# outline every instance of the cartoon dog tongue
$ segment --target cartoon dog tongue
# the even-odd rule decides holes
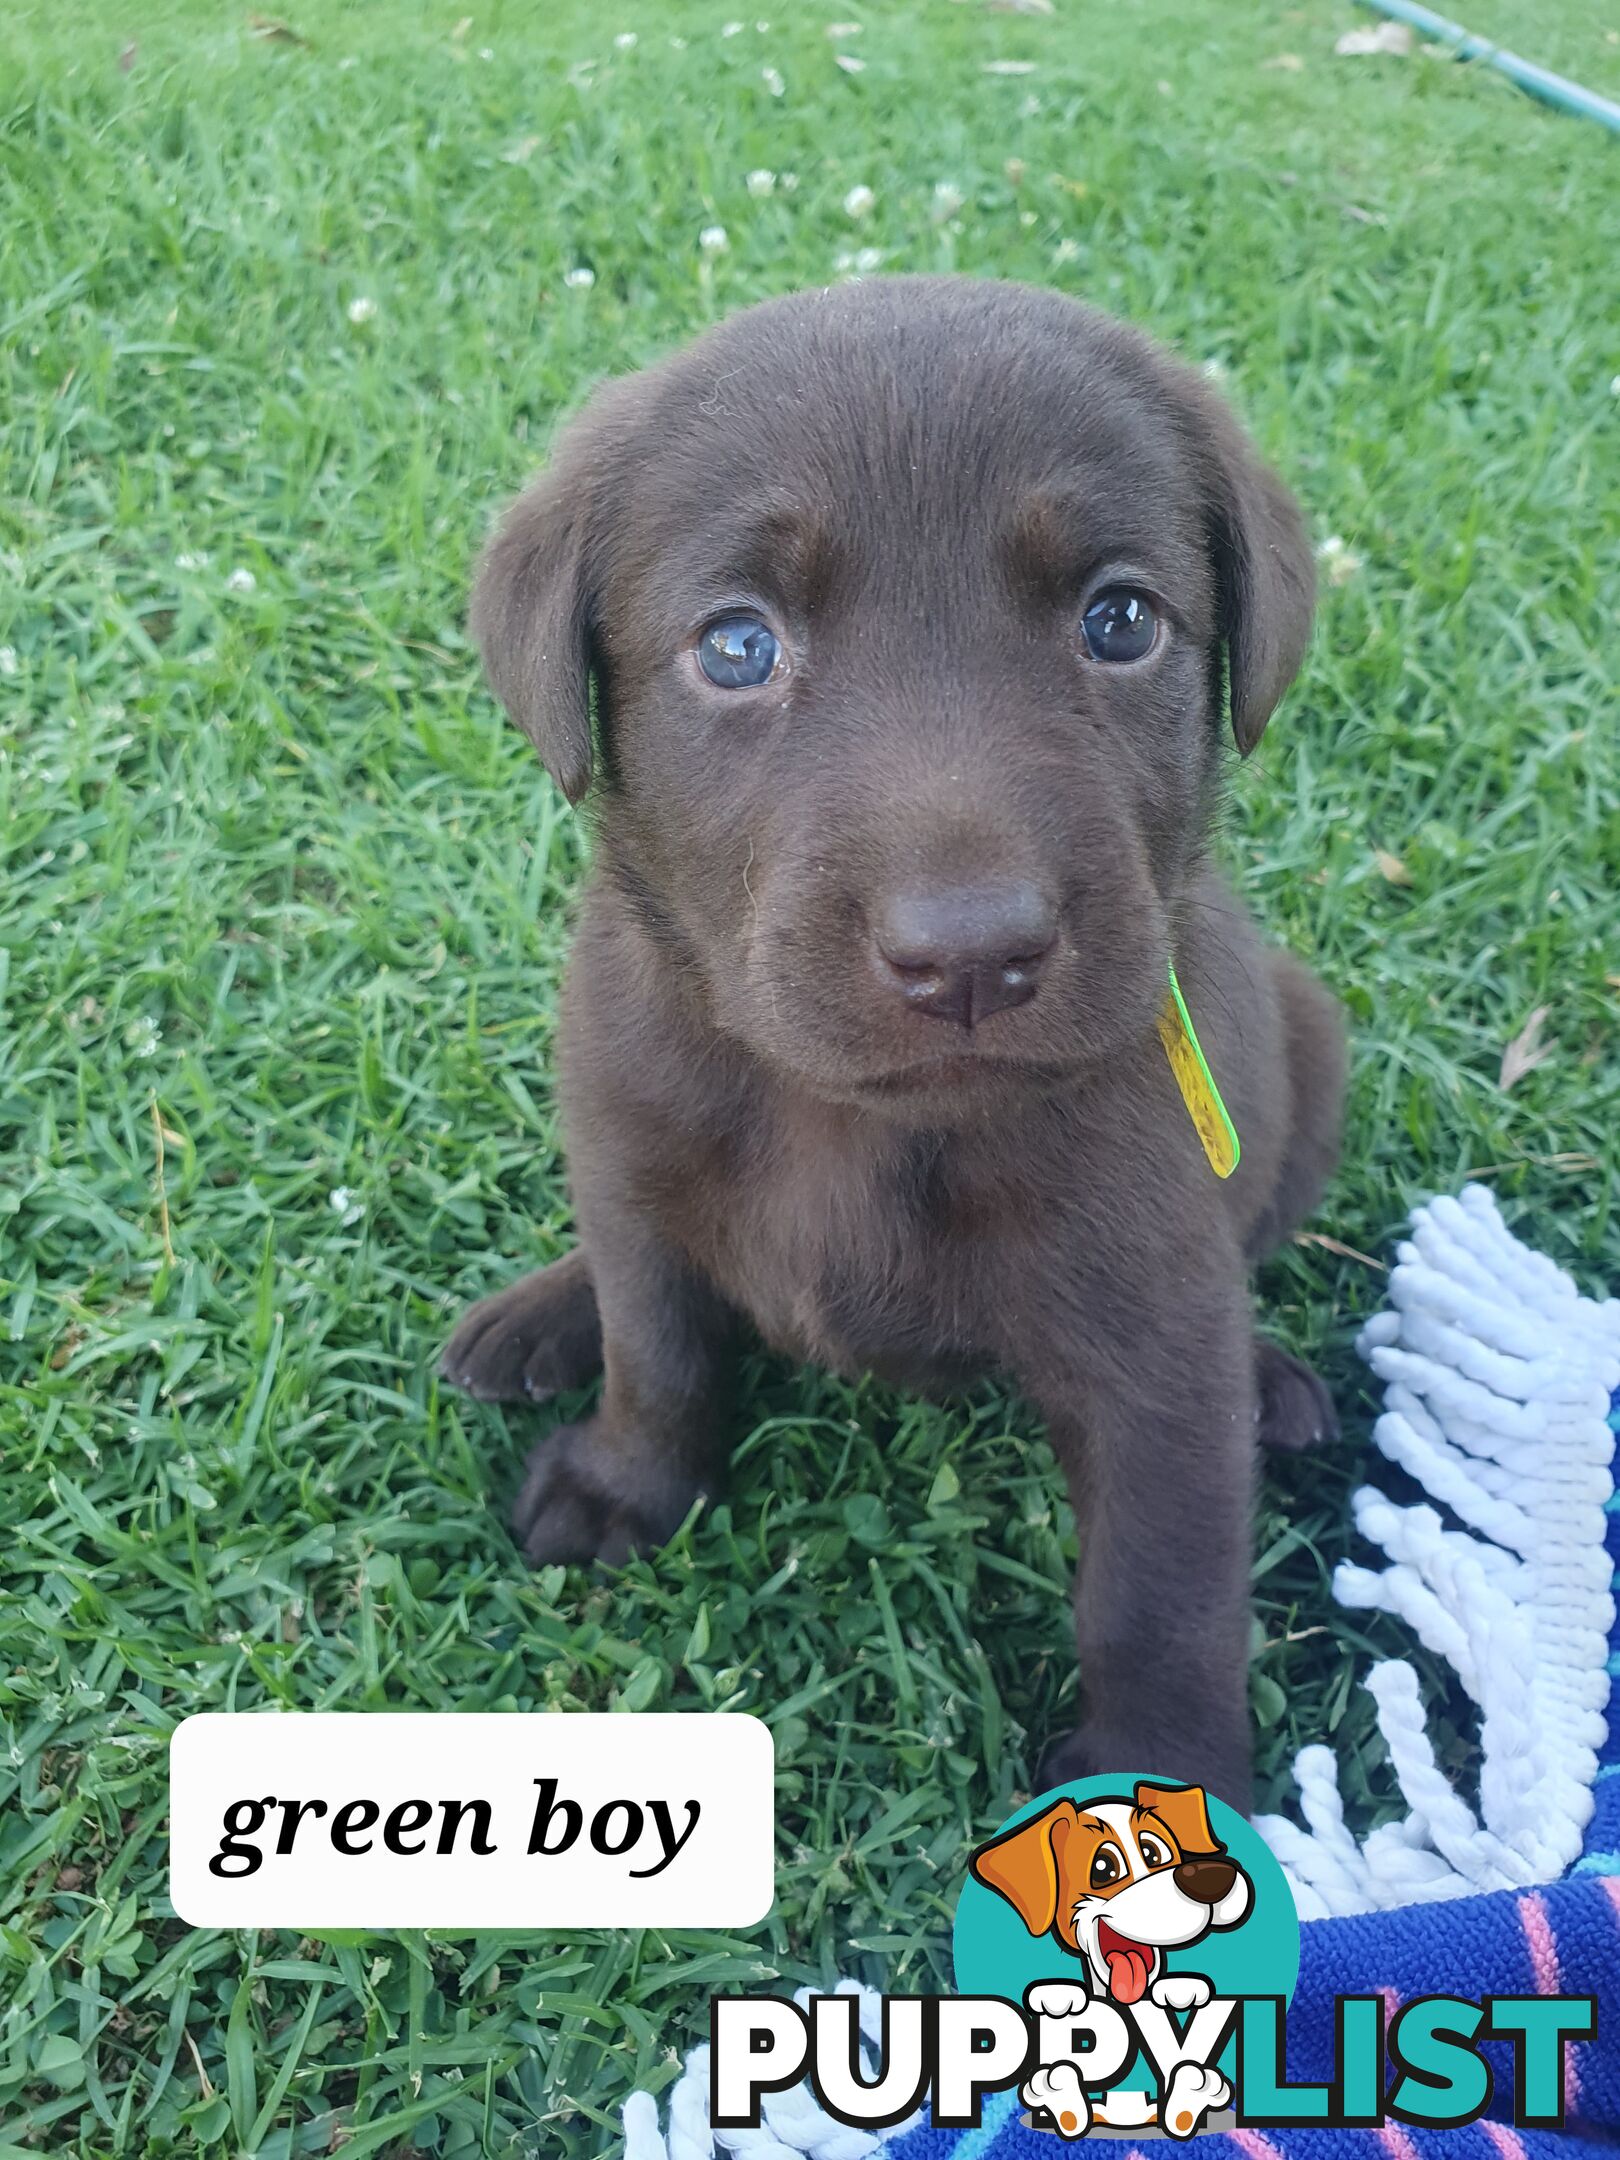
[[[1155,1955],[1153,1950],[1121,1934],[1104,1920],[1098,1928],[1098,1947],[1108,1970],[1110,1996],[1120,2004],[1128,2006],[1138,2001],[1146,1991]]]

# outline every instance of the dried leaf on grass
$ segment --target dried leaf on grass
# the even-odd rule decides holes
[[[247,18],[250,34],[256,39],[267,42],[283,43],[309,50],[310,41],[284,21],[252,11]]]
[[[1409,870],[1402,857],[1382,848],[1374,850],[1374,859],[1380,875],[1389,883],[1403,887],[1410,887],[1413,881]]]
[[[1498,1082],[1499,1088],[1505,1092],[1519,1080],[1545,1062],[1553,1055],[1553,1045],[1541,1043],[1542,1030],[1550,1011],[1548,1006],[1540,1006],[1532,1012],[1520,1032],[1508,1042],[1503,1053]]]
[[[1350,1259],[1379,1272],[1388,1272],[1387,1264],[1323,1233],[1309,1232],[1296,1232],[1293,1239],[1294,1244],[1319,1248],[1342,1258]]]

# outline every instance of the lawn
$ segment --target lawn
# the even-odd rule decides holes
[[[0,1616],[0,2160],[22,2153],[601,2155],[631,2085],[667,2083],[718,1987],[880,1974],[911,1988],[941,1976],[965,1842],[1009,1813],[1074,1689],[1065,1588],[1074,1530],[1030,1414],[995,1392],[940,1409],[761,1361],[750,1376],[733,1492],[662,1554],[615,1577],[523,1572],[501,1514],[538,1415],[480,1410],[436,1385],[434,1353],[458,1304],[568,1246],[568,1205],[547,1074],[554,991],[588,839],[483,691],[463,627],[470,553],[584,390],[752,298],[848,273],[851,257],[1047,282],[1124,311],[1218,373],[1331,548],[1312,659],[1258,757],[1233,775],[1225,852],[1263,921],[1317,964],[1353,1012],[1357,1061],[1347,1160],[1316,1228],[1263,1282],[1274,1327],[1332,1376],[1347,1429],[1331,1452],[1268,1471],[1259,1536],[1254,1697],[1263,1800],[1279,1802],[1298,1745],[1332,1736],[1360,1823],[1390,1804],[1358,1672],[1401,1632],[1331,1602],[1373,1406],[1351,1344],[1409,1205],[1476,1172],[1587,1288],[1619,1284],[1620,790],[1614,624],[1620,616],[1620,143],[1445,60],[1335,60],[1349,6],[1059,0],[1050,19],[934,0],[803,0],[766,27],[687,0],[299,7],[287,35],[255,36],[236,5],[20,0],[0,39],[0,436],[0,1439],[7,1562]],[[780,1768],[778,1906],[749,1934],[316,1940],[190,1932],[165,1904],[165,1737],[190,1710],[264,1706],[446,1708],[737,1706],[772,1723]],[[1491,27],[1596,82],[1614,57],[1588,7],[1494,8]],[[1542,1059],[1504,1090],[1503,1049],[1543,1007]],[[1447,1704],[1452,1760],[1467,1763],[1468,1718]]]

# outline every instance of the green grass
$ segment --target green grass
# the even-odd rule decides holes
[[[0,1404],[6,1563],[0,1619],[0,2154],[601,2154],[631,2085],[667,2082],[718,1986],[825,1979],[852,1966],[915,1987],[941,1975],[965,1842],[1007,1814],[1074,1686],[1064,1588],[1073,1528],[1026,1411],[993,1393],[941,1410],[762,1363],[751,1380],[734,1492],[655,1561],[613,1578],[523,1573],[500,1514],[537,1417],[483,1412],[435,1386],[433,1354],[458,1303],[567,1246],[569,1220],[547,1073],[553,994],[584,840],[481,688],[462,628],[468,562],[490,515],[585,389],[751,298],[831,277],[842,254],[1050,282],[1114,306],[1225,373],[1232,397],[1359,568],[1328,589],[1305,681],[1233,789],[1228,856],[1266,924],[1316,961],[1353,1011],[1358,1049],[1347,1163],[1317,1227],[1383,1256],[1413,1200],[1482,1169],[1529,1232],[1591,1286],[1620,1279],[1613,1131],[1620,1100],[1620,798],[1614,630],[1620,596],[1620,310],[1613,270],[1618,143],[1534,106],[1476,69],[1331,58],[1349,7],[1140,0],[1028,19],[959,5],[813,0],[727,39],[716,5],[487,5],[297,10],[308,47],[253,39],[235,8],[23,0],[0,56]],[[165,1735],[193,1709],[745,1706],[773,1723],[781,1774],[779,1903],[751,1934],[316,1941],[189,1932],[165,1905]],[[1255,1703],[1264,1797],[1302,1741],[1333,1737],[1359,1822],[1388,1804],[1358,1673],[1402,1634],[1331,1603],[1373,1404],[1350,1345],[1382,1278],[1332,1250],[1298,1247],[1265,1282],[1276,1327],[1332,1375],[1348,1427],[1337,1450],[1269,1474],[1260,1529]],[[1600,36],[1573,5],[1518,42],[1572,67]],[[1505,1094],[1502,1047],[1543,1004],[1552,1056]],[[879,198],[858,230],[840,206],[857,181]],[[1450,1704],[1450,1757],[1467,1762],[1468,1719]],[[750,168],[799,178],[755,199]],[[936,223],[937,181],[967,200]]]

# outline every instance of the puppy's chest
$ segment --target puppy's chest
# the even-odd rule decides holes
[[[725,1288],[774,1348],[851,1375],[869,1372],[909,1388],[957,1385],[993,1360],[993,1348],[985,1322],[987,1279],[997,1273],[998,1212],[977,1193],[969,1170],[941,1135],[886,1137],[840,1146],[821,1133],[792,1128],[762,1137],[727,1197],[731,1203],[716,1227],[716,1270]]]

